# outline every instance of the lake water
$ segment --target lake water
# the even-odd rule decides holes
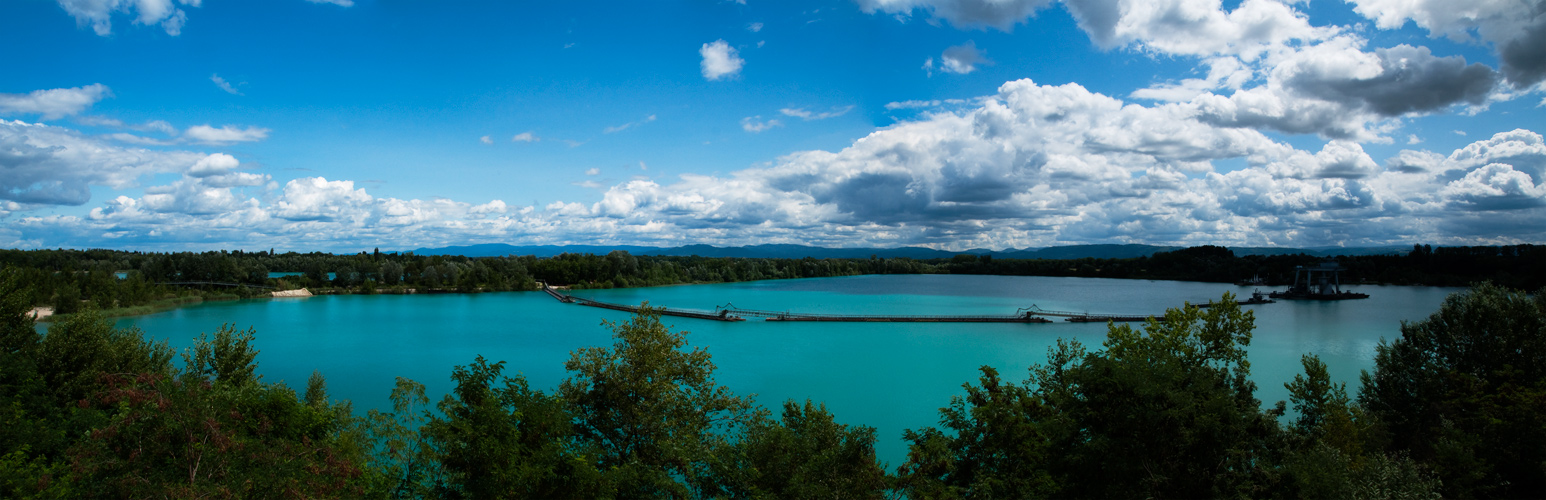
[[[562,366],[572,349],[612,344],[602,320],[625,321],[627,313],[560,303],[540,291],[474,294],[338,296],[217,302],[121,320],[179,348],[226,322],[257,328],[258,370],[266,381],[283,381],[300,391],[314,368],[326,375],[331,396],[354,401],[356,411],[388,407],[387,396],[399,375],[424,383],[434,402],[449,391],[452,366],[469,363],[478,355],[507,362],[506,374],[523,373],[535,388],[553,389],[567,375]],[[1005,380],[1024,381],[1029,365],[1043,362],[1058,338],[1076,339],[1094,350],[1104,339],[1106,324],[1056,322],[1051,324],[724,322],[668,317],[662,321],[687,332],[690,344],[708,348],[717,366],[716,380],[739,394],[757,394],[757,401],[775,411],[786,399],[822,401],[842,423],[870,425],[878,429],[878,454],[893,467],[906,460],[902,430],[938,424],[938,410],[986,365],[997,368]],[[575,291],[575,295],[616,303],[637,303],[707,310],[729,303],[747,309],[856,314],[1012,314],[1020,307],[1111,314],[1160,314],[1168,307],[1217,300],[1226,290],[1247,297],[1251,289],[1226,284],[1073,278],[944,275],[888,275],[628,289]],[[1453,288],[1362,286],[1350,289],[1371,294],[1370,299],[1333,302],[1289,301],[1244,307],[1255,312],[1257,328],[1249,351],[1258,398],[1268,405],[1288,397],[1283,385],[1300,372],[1300,357],[1307,352],[1320,355],[1334,376],[1356,394],[1359,370],[1372,369],[1375,347],[1381,338],[1396,338],[1401,320],[1417,321],[1433,313]]]

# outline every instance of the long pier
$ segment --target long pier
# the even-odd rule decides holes
[[[634,313],[640,312],[641,306],[625,305],[605,302],[567,295],[550,286],[543,284],[543,290],[548,294],[561,302]],[[665,307],[651,307],[653,311],[661,315],[723,321],[745,321],[744,318],[731,315],[724,311],[713,313],[699,311],[669,308]]]
[[[1094,314],[1086,312],[1055,311],[1045,310],[1033,304],[1031,307],[1023,309],[1028,314],[1034,314],[1040,316],[1063,317],[1065,321],[1081,323],[1095,322],[1099,323],[1112,322],[1135,322],[1146,321],[1151,317],[1164,321],[1163,315],[1128,315]]]
[[[916,322],[939,323],[1052,323],[1052,318],[1060,317],[1069,322],[1131,322],[1148,320],[1151,316],[1141,315],[1117,315],[1045,310],[1035,305],[1019,309],[1012,315],[855,315],[800,313],[785,311],[771,311],[739,308],[731,304],[716,306],[714,312],[663,307],[651,308],[661,315],[721,321],[745,321],[749,318],[760,318],[766,321],[789,322]],[[610,303],[565,294],[553,287],[543,284],[543,291],[561,302],[634,313],[640,310],[639,306]]]
[[[1023,309],[1014,315],[845,315],[798,313],[742,309],[730,304],[723,306],[716,306],[716,312],[745,318],[752,317],[760,317],[767,321],[845,322],[946,322],[957,323],[961,322],[974,323],[1051,323],[1049,319],[1038,317]]]

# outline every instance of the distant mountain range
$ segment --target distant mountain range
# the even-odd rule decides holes
[[[706,245],[691,245],[675,247],[568,245],[520,246],[496,243],[436,248],[422,248],[412,251],[419,255],[460,255],[470,257],[483,257],[512,255],[550,257],[565,253],[585,253],[602,255],[615,250],[622,250],[634,255],[760,258],[867,258],[873,256],[887,258],[938,259],[963,254],[992,254],[995,258],[1024,259],[1132,258],[1180,249],[1185,247],[1130,244],[1101,244],[1001,250],[975,249],[955,252],[919,247],[877,248],[829,248],[787,244],[769,244],[734,247],[718,247]],[[1405,254],[1411,247],[1399,246],[1379,247],[1325,247],[1311,248],[1229,247],[1237,256],[1262,255],[1305,254],[1322,257],[1391,254]]]

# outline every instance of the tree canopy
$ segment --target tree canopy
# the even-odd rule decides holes
[[[817,401],[785,401],[777,414],[715,382],[712,356],[646,306],[626,322],[604,324],[613,331],[613,345],[577,349],[565,365],[570,378],[546,391],[481,356],[450,371],[456,388],[431,409],[422,384],[398,378],[390,412],[373,410],[356,417],[349,402],[329,400],[325,376],[314,372],[303,393],[261,379],[254,330],[224,324],[183,352],[181,367],[172,362],[175,352],[137,330],[117,328],[90,307],[39,332],[28,315],[25,274],[0,269],[0,451],[0,495],[9,498],[139,497],[284,498],[879,498],[1217,497],[1258,498],[1514,498],[1546,490],[1546,297],[1484,284],[1451,297],[1428,319],[1402,325],[1402,337],[1382,344],[1356,398],[1329,377],[1325,362],[1306,354],[1303,373],[1286,383],[1290,401],[1264,407],[1256,398],[1247,355],[1255,318],[1226,295],[1211,308],[1177,307],[1137,328],[1113,324],[1097,350],[1061,340],[1021,383],[1005,381],[992,366],[940,410],[940,426],[905,431],[909,457],[892,474],[876,457],[874,428],[844,423]]]

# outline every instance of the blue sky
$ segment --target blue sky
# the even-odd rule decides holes
[[[95,247],[166,250],[227,248],[354,251],[478,243],[643,245],[797,243],[827,246],[929,246],[942,249],[1039,247],[1083,243],[1217,244],[1263,246],[1546,243],[1546,48],[1546,6],[1541,2],[1186,0],[901,0],[601,2],[105,0],[19,0],[0,4],[0,29],[12,41],[0,79],[0,248]]]

